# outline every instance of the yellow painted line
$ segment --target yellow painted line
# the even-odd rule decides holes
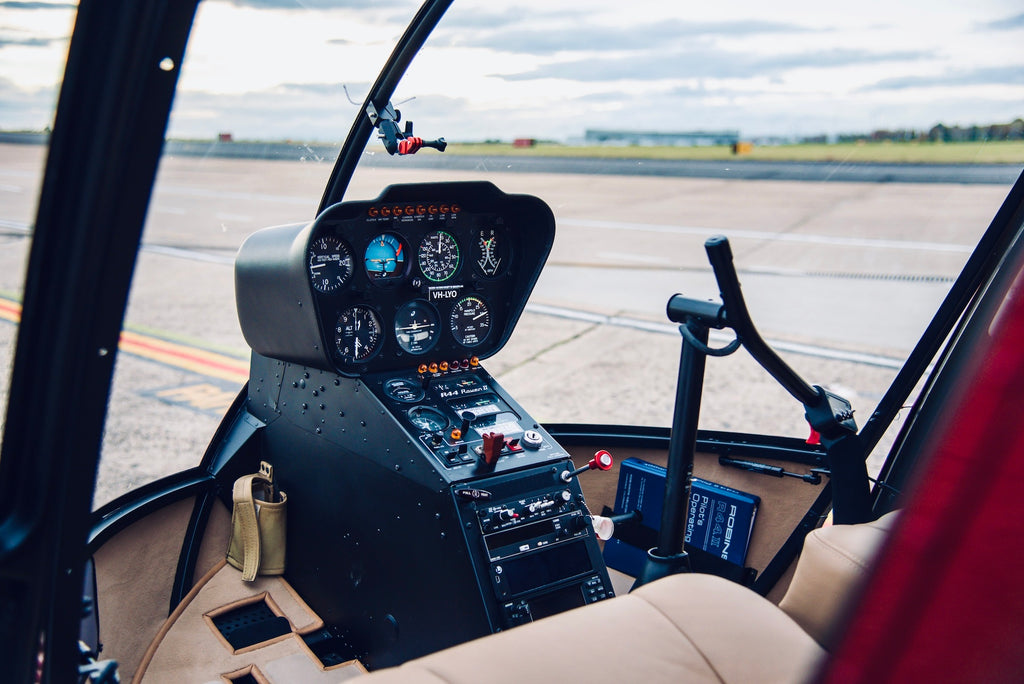
[[[200,349],[186,345],[128,331],[122,331],[120,338],[119,349],[123,352],[204,375],[240,384],[244,383],[248,378],[248,363],[225,355]]]
[[[145,335],[129,331],[122,331],[120,336],[119,350],[128,354],[206,376],[242,385],[248,380],[249,362],[226,355],[149,335]],[[0,298],[0,318],[15,323],[20,323],[21,308],[19,304],[4,298]]]
[[[238,392],[224,389],[208,382],[178,387],[173,387],[155,392],[155,396],[173,404],[187,406],[196,410],[207,412],[216,415],[224,415],[233,402]]]

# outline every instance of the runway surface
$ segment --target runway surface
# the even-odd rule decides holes
[[[810,182],[929,183],[984,184],[1004,185],[1013,182],[1024,168],[1019,164],[910,164],[856,163],[841,161],[804,162],[747,160],[740,158],[728,161],[706,160],[655,160],[522,157],[439,155],[420,155],[413,163],[416,167],[450,171],[454,170],[503,169],[507,172],[677,177],[682,178],[712,178],[736,180],[772,180]],[[394,167],[404,162],[377,154],[372,163],[379,166]]]
[[[348,197],[372,198],[390,183],[488,178],[506,192],[537,194],[553,208],[559,231],[547,266],[510,344],[485,364],[518,401],[544,422],[670,424],[680,340],[663,309],[672,293],[715,299],[718,292],[701,245],[709,235],[729,235],[750,309],[760,330],[808,381],[832,387],[852,400],[860,416],[868,416],[1009,190],[1007,184],[810,182],[551,173],[504,173],[491,170],[439,170],[388,166],[360,168]],[[311,219],[331,167],[327,163],[171,157],[162,164],[133,284],[111,402],[97,503],[168,472],[197,463],[224,407],[241,387],[247,350],[234,313],[232,262],[241,240],[263,226]],[[42,147],[0,144],[0,315],[0,353],[9,362],[43,158]],[[805,435],[800,407],[745,355],[709,360],[701,425],[707,428]]]

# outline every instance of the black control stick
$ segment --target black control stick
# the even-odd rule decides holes
[[[709,302],[689,299],[677,294],[670,298],[667,309],[668,317],[676,323],[690,322],[717,329],[729,327],[736,333],[736,341],[732,349],[742,345],[767,372],[781,384],[783,388],[804,405],[806,418],[811,426],[821,437],[821,442],[827,449],[833,492],[834,520],[838,523],[864,522],[871,519],[870,498],[864,451],[860,444],[851,406],[847,400],[818,386],[810,386],[771,349],[756,330],[745,304],[728,239],[722,236],[715,236],[705,241],[705,248],[718,284],[723,304],[719,306]]]

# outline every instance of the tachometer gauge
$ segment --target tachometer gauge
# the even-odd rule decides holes
[[[473,264],[480,274],[488,278],[492,278],[501,274],[506,270],[509,257],[507,243],[502,232],[494,228],[486,228],[476,231],[472,254]]]
[[[371,280],[375,281],[398,280],[405,274],[405,253],[404,244],[398,236],[390,233],[384,233],[372,238],[364,253],[364,263],[367,273]]]
[[[448,427],[449,423],[448,419],[439,411],[433,408],[426,406],[418,406],[412,408],[407,412],[407,416],[413,424],[423,432],[435,432],[443,430]]]
[[[308,263],[310,280],[313,287],[324,294],[337,290],[346,284],[353,274],[353,260],[351,251],[346,243],[337,237],[328,235],[314,240],[310,246],[308,254]]]
[[[395,315],[395,335],[399,345],[403,350],[411,354],[421,354],[430,350],[434,345],[438,337],[439,327],[438,317],[432,306],[422,301],[412,301],[403,305]]]
[[[425,277],[429,280],[435,282],[445,281],[453,276],[458,269],[460,262],[460,253],[458,245],[454,237],[449,233],[442,231],[435,231],[425,236],[419,245],[418,258],[419,267]]]
[[[381,320],[376,312],[366,306],[353,306],[340,313],[335,328],[335,342],[337,351],[344,362],[358,362],[367,360],[377,353],[383,340]]]
[[[450,329],[456,341],[466,347],[475,347],[482,343],[487,337],[491,325],[489,309],[483,300],[479,297],[471,295],[463,298],[454,305],[450,319]]]

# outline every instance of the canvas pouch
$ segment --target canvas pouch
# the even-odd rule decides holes
[[[238,478],[233,485],[232,531],[227,554],[227,562],[241,571],[243,581],[254,581],[257,575],[282,575],[285,569],[285,539],[287,495],[283,492],[279,492],[273,482],[273,468],[268,462],[260,462],[260,472]]]

